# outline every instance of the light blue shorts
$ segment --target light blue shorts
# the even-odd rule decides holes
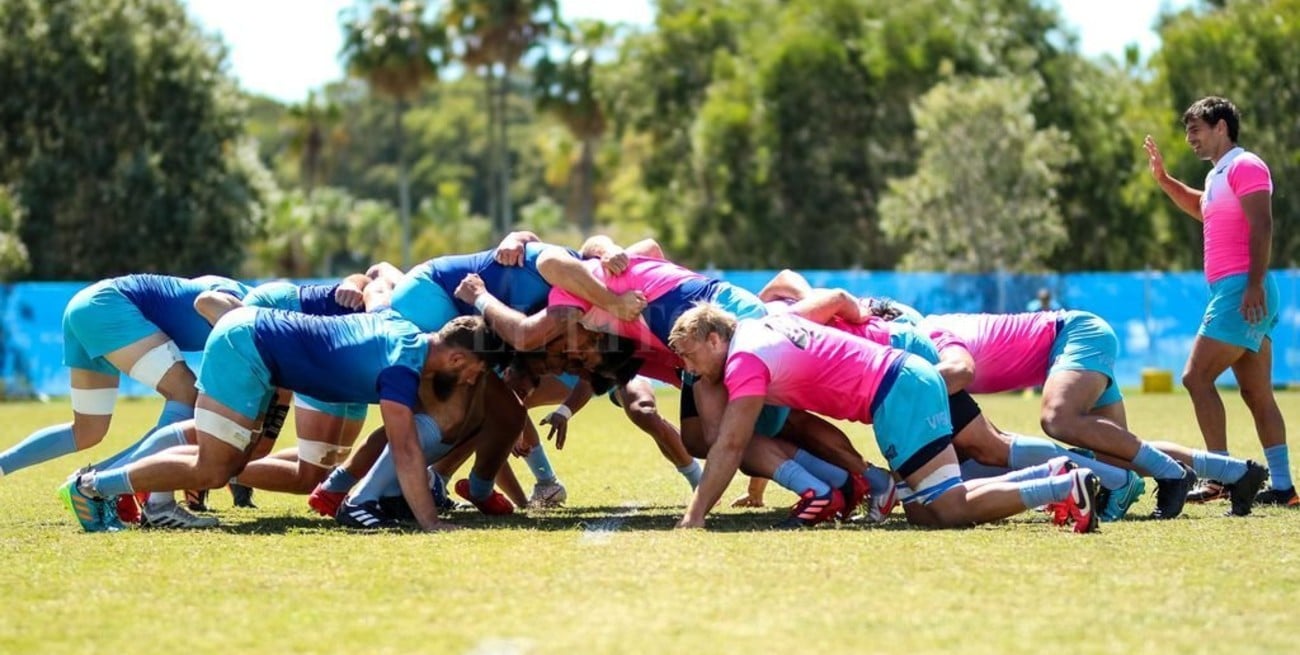
[[[724,310],[736,316],[738,320],[764,317],[768,315],[767,307],[752,293],[744,289],[728,283],[722,283],[717,290],[711,300]]]
[[[274,281],[261,284],[253,288],[243,299],[244,305],[298,312],[302,311],[301,300],[298,286],[292,283],[284,281]]]
[[[1211,299],[1205,311],[1198,335],[1247,349],[1258,353],[1264,338],[1269,336],[1279,320],[1280,295],[1274,276],[1266,274],[1264,283],[1266,306],[1266,314],[1260,323],[1251,326],[1240,313],[1241,300],[1248,282],[1248,274],[1238,274],[1219,279],[1210,285]]]
[[[270,374],[255,344],[254,325],[257,308],[243,307],[232,311],[223,316],[214,327],[206,343],[197,385],[199,392],[253,421],[268,408],[275,391]]]
[[[872,406],[872,419],[878,447],[894,471],[903,478],[910,476],[950,445],[952,434],[947,389],[943,379],[934,367],[916,355],[907,355],[891,369],[882,382]]]
[[[414,324],[423,332],[435,332],[461,314],[450,295],[440,286],[424,275],[418,275],[413,272],[405,276],[395,287],[392,296],[392,309]]]
[[[352,421],[364,421],[368,413],[368,405],[360,403],[334,403],[322,401],[302,394],[295,394],[295,404],[303,408],[323,413],[334,417]]]
[[[1118,339],[1112,327],[1104,320],[1092,313],[1083,311],[1065,311],[1057,321],[1057,334],[1050,352],[1048,376],[1058,371],[1083,370],[1101,373],[1108,378],[1108,385],[1092,408],[1097,408],[1106,406],[1122,401],[1122,396],[1114,376],[1114,368],[1118,352]]]
[[[132,344],[161,331],[159,327],[147,320],[136,306],[113,285],[111,280],[103,280],[77,292],[65,309],[62,321],[64,344],[64,364],[69,367],[115,376],[120,372],[103,356],[109,353]]]
[[[923,318],[922,314],[917,310],[910,306],[891,299],[889,301],[894,308],[900,312],[899,316],[892,320],[914,326],[919,325]]]

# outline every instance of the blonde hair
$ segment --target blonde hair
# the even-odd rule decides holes
[[[716,333],[725,340],[730,340],[734,333],[737,323],[737,318],[714,303],[700,301],[677,318],[671,330],[668,342],[669,347],[676,351],[685,340],[696,340],[703,341],[710,333]]]

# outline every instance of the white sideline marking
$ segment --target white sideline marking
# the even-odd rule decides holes
[[[586,527],[579,539],[579,544],[598,545],[607,543],[618,529],[631,517],[639,513],[640,505],[635,503],[625,502],[622,506],[623,510],[605,518],[593,522]]]
[[[524,655],[535,651],[533,644],[530,640],[522,638],[498,638],[485,639],[466,652],[466,655]]]

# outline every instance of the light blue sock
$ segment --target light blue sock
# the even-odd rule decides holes
[[[1168,455],[1157,450],[1145,442],[1141,444],[1138,454],[1131,460],[1134,465],[1154,478],[1159,479],[1181,479],[1186,473],[1178,462]]]
[[[193,418],[194,416],[194,407],[188,404],[176,401],[166,401],[155,426],[155,429]]]
[[[847,471],[819,458],[804,450],[798,449],[792,459],[807,471],[828,484],[831,488],[841,488],[848,480],[849,475]]]
[[[1204,451],[1193,451],[1192,464],[1193,469],[1199,477],[1217,480],[1226,484],[1232,484],[1239,480],[1247,470],[1246,461]]]
[[[1005,467],[991,466],[980,463],[973,459],[969,459],[961,463],[960,467],[963,480],[970,480],[1000,476],[1008,473],[1013,470]]]
[[[471,471],[468,477],[471,497],[478,500],[483,500],[489,497],[493,490],[493,480],[484,480]]]
[[[535,477],[537,482],[542,484],[556,482],[556,476],[543,446],[539,443],[524,457],[525,461]]]
[[[1022,501],[1027,508],[1033,508],[1064,500],[1069,494],[1073,480],[1071,475],[1060,475],[1047,478],[1023,482],[1018,489]]]
[[[1008,458],[1012,468],[1023,468],[1027,466],[1044,463],[1055,457],[1062,456],[1068,457],[1082,468],[1088,468],[1097,474],[1103,487],[1112,490],[1122,488],[1128,482],[1128,471],[1072,451],[1046,439],[1022,435],[1016,435],[1013,440]]]
[[[357,484],[358,479],[351,473],[342,467],[333,469],[322,486],[324,490],[336,493],[347,493]]]
[[[1266,448],[1264,452],[1270,471],[1273,488],[1281,490],[1291,488],[1293,484],[1289,466],[1289,453],[1287,444],[1283,444]]]
[[[0,455],[0,473],[7,475],[28,467],[78,451],[70,422],[58,425],[48,426],[36,431],[14,446]]]
[[[875,466],[869,466],[867,470],[862,473],[866,479],[872,491],[873,495],[889,487],[892,477],[889,471],[883,468]]]
[[[808,489],[813,489],[815,495],[819,497],[830,493],[831,488],[824,482],[809,472],[793,460],[787,460],[777,467],[772,479],[783,487],[799,495]]]
[[[339,489],[340,493],[356,487],[352,502],[356,504],[369,501],[378,501],[380,498],[403,495],[391,448],[385,447],[371,469],[360,481],[352,480],[355,484],[347,484],[347,489]],[[417,422],[417,432],[426,462],[431,462],[441,458],[451,449],[451,444],[442,443],[440,432],[430,426],[435,424]],[[326,481],[326,489],[332,491],[330,484],[341,486],[349,481],[353,476],[340,468],[335,470]]]
[[[1044,463],[1008,471],[1005,475],[1005,481],[1012,482],[1025,482],[1043,479],[1052,477],[1053,471],[1051,465]]]
[[[697,488],[702,474],[702,468],[697,460],[692,460],[690,464],[681,467],[677,467],[677,471],[684,476],[693,489]]]
[[[148,436],[122,452],[117,454],[112,457],[94,465],[95,470],[105,470],[126,465],[167,449],[173,447],[187,444],[182,423],[178,422],[158,428]]]
[[[108,499],[115,498],[120,495],[133,494],[134,490],[129,479],[126,466],[94,473],[89,481],[85,481],[86,485],[99,496]]]

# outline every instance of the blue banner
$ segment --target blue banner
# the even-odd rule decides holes
[[[1208,287],[1201,273],[1122,272],[1049,275],[963,275],[861,271],[803,271],[813,287],[843,288],[855,294],[887,297],[913,306],[925,313],[1024,311],[1040,288],[1047,288],[1064,308],[1092,311],[1110,322],[1119,336],[1121,350],[1116,372],[1121,386],[1138,386],[1142,369],[1150,367],[1171,370],[1177,378],[1185,363],[1208,301]],[[68,301],[85,283],[31,283],[0,285],[0,366],[5,398],[67,395],[69,374],[62,364],[62,312]],[[1300,381],[1300,314],[1297,310],[1300,270],[1274,271],[1281,294],[1280,323],[1272,334],[1274,347],[1274,380],[1281,383]],[[775,271],[708,271],[712,274],[757,293],[772,277]],[[148,395],[151,391],[124,377],[122,393],[129,396]],[[196,353],[186,357],[197,368]],[[1230,371],[1220,381],[1232,383]]]

